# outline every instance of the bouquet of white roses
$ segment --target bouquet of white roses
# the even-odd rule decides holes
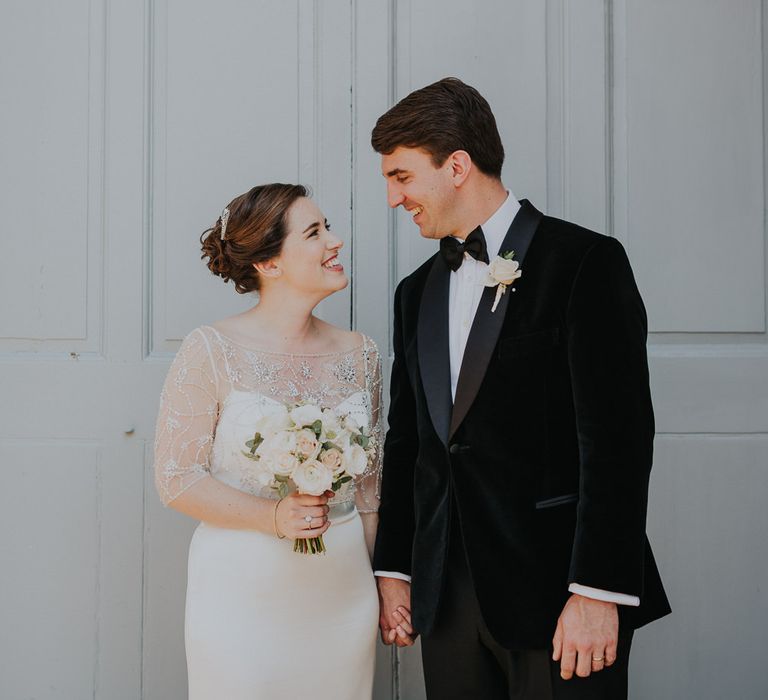
[[[371,437],[364,432],[348,414],[340,414],[332,409],[304,403],[282,406],[257,421],[254,437],[246,442],[247,451],[242,454],[258,463],[258,480],[262,485],[272,487],[284,498],[294,486],[299,493],[319,496],[328,490],[338,491],[343,485],[364,472],[375,448]],[[324,553],[326,550],[322,536],[295,540],[294,551],[304,553]]]

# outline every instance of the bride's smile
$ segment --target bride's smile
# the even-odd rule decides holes
[[[291,292],[313,296],[316,303],[326,296],[347,286],[348,280],[339,256],[344,242],[334,234],[328,221],[315,203],[307,197],[301,197],[292,204],[287,213],[287,234],[280,255],[259,270],[268,285],[280,289],[281,294],[291,288]]]
[[[343,272],[344,270],[343,266],[338,258],[338,254],[335,253],[329,260],[325,261],[322,265],[325,269],[335,272]]]

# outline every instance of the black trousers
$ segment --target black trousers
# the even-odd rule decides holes
[[[617,659],[613,665],[587,678],[574,677],[567,681],[560,678],[560,664],[551,660],[552,649],[509,650],[502,647],[492,638],[482,618],[466,561],[466,556],[457,527],[453,527],[445,585],[435,626],[430,636],[421,638],[422,656],[427,697],[431,700],[627,700],[627,674],[632,631],[620,631]]]

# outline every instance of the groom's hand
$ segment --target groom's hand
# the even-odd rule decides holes
[[[411,624],[410,609],[410,583],[401,579],[379,576],[377,582],[380,606],[380,615],[379,622],[382,642],[388,645],[394,643],[398,646],[413,646],[415,635]]]
[[[574,593],[566,603],[558,621],[553,640],[553,661],[561,661],[561,677],[566,680],[572,678],[574,671],[578,677],[587,677],[592,672],[599,672],[616,661],[618,634],[618,614],[616,604],[588,598]]]

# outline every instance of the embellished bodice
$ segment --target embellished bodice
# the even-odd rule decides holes
[[[243,455],[246,441],[252,437],[256,420],[286,404],[310,403],[349,414],[372,436],[375,445],[381,446],[381,363],[375,343],[364,335],[357,346],[344,351],[324,354],[284,354],[250,348],[238,343],[210,326],[200,326],[185,338],[169,371],[162,391],[155,440],[155,475],[158,492],[166,505],[201,478],[214,477],[237,489],[268,498],[278,497],[273,489],[260,483],[255,463]],[[355,501],[360,512],[374,512],[378,506],[381,449],[376,449],[366,471],[339,491],[331,503]]]

